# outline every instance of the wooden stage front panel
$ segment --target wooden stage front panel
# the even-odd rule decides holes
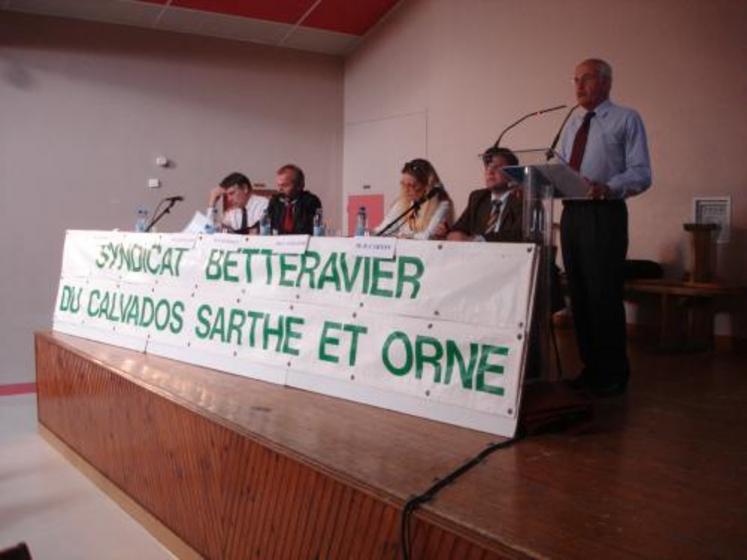
[[[217,559],[248,558],[329,559],[398,558],[399,513],[407,498],[424,490],[495,439],[489,435],[311,393],[268,384],[60,334],[43,333],[36,336],[39,419],[42,424],[204,556]],[[574,432],[533,437],[492,455],[414,515],[414,559],[588,558],[744,558],[747,550],[747,381],[745,356],[666,356],[633,352],[633,376],[628,397],[599,404],[594,423]]]
[[[426,440],[425,428],[434,428],[433,423],[390,412],[208,370],[60,334],[38,334],[36,343],[39,422],[205,557],[219,559],[242,558],[397,558],[399,553],[399,518],[403,503],[410,494],[424,490],[435,475],[458,465],[441,459],[423,469],[422,448],[400,446],[409,437]],[[525,556],[507,550],[471,529],[430,514],[415,519],[415,558],[517,558]],[[489,436],[455,428],[469,437],[481,449]],[[400,422],[404,430],[413,421],[420,429],[390,437]]]

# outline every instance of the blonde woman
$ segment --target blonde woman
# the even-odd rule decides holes
[[[424,159],[414,159],[403,166],[400,184],[400,194],[374,233],[379,233],[389,224],[409,208],[417,201],[421,201],[420,206],[391,228],[387,230],[386,235],[402,238],[409,238],[422,240],[444,238],[443,232],[448,230],[452,223],[454,214],[452,201],[442,186],[437,173],[431,163]]]

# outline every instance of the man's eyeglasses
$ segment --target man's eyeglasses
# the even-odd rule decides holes
[[[586,73],[579,77],[575,77],[571,78],[571,82],[575,85],[580,85],[585,84],[589,82],[596,81],[599,79],[599,75],[591,74]]]

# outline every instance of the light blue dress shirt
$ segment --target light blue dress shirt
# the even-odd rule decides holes
[[[652,177],[646,134],[642,119],[635,110],[615,105],[607,99],[594,109],[595,116],[591,119],[587,143],[580,170],[581,175],[592,181],[608,185],[611,191],[610,198],[625,198],[641,193],[650,186]],[[573,117],[564,129],[561,137],[559,154],[567,163],[570,159],[575,136],[583,121],[584,113]]]

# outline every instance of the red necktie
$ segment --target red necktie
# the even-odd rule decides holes
[[[294,228],[293,217],[293,203],[288,202],[285,207],[282,225],[282,233],[292,233]]]
[[[591,119],[595,116],[595,112],[591,111],[586,113],[582,124],[576,134],[573,145],[569,166],[574,170],[579,171],[584,155],[588,138]]]

